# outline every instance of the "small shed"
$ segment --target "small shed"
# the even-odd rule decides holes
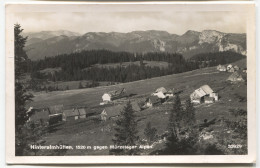
[[[227,66],[227,70],[231,70],[229,69],[233,68],[233,66],[234,65],[230,64]]]
[[[219,99],[218,93],[214,92],[213,91],[210,95],[210,97],[213,97],[215,101],[218,101]]]
[[[66,109],[68,110],[64,110],[63,113],[62,117],[63,121],[70,121],[79,119],[79,111],[76,109]]]
[[[107,119],[107,113],[105,109],[101,112],[101,115],[100,113],[101,119],[102,121],[106,121]]]
[[[235,72],[236,71],[240,70],[240,69],[236,64],[234,67]]]
[[[145,106],[150,107],[151,107],[162,102],[161,101],[157,96],[151,96],[147,98],[145,102]]]
[[[229,76],[227,80],[233,82],[241,82],[245,81],[243,78],[242,74],[240,72],[236,71],[237,72],[234,72]]]
[[[217,68],[218,71],[222,71],[223,72],[227,71],[227,68],[223,65],[218,65]]]
[[[123,89],[110,91],[108,92],[103,94],[102,98],[103,102],[107,102],[112,101],[116,99],[122,98],[122,97],[126,96],[126,90],[125,88],[121,88]]]

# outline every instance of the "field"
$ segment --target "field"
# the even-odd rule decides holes
[[[231,114],[230,110],[239,109],[247,110],[246,101],[247,92],[245,83],[239,83],[233,84],[226,81],[226,80],[231,73],[225,72],[218,72],[215,67],[211,67],[183,73],[126,83],[108,86],[102,86],[94,88],[80,89],[61,91],[55,91],[46,93],[40,92],[35,93],[33,101],[27,106],[40,107],[47,107],[53,105],[62,104],[68,109],[77,106],[83,106],[91,110],[98,116],[104,108],[98,104],[102,101],[102,96],[105,92],[122,88],[126,89],[127,93],[134,96],[129,97],[131,102],[143,100],[159,87],[164,87],[168,89],[174,89],[180,92],[180,97],[183,103],[193,91],[203,85],[208,84],[214,91],[219,92],[220,100],[212,104],[206,104],[196,105],[196,121],[198,124],[203,123],[204,119],[210,120],[214,119],[217,121],[211,127],[215,133],[220,133],[224,136],[228,134],[228,130],[220,124],[223,118],[227,119],[235,117]],[[74,146],[79,145],[93,146],[112,145],[113,129],[115,122],[116,121],[110,120],[101,123],[94,120],[92,116],[85,119],[80,119],[75,121],[63,122],[51,130],[49,134],[46,135],[42,138],[47,145],[61,143]],[[153,127],[157,129],[158,135],[162,135],[166,129],[170,111],[172,107],[171,100],[161,105],[150,108],[136,113],[137,116],[139,136],[143,139],[143,134],[146,123],[150,121]],[[108,150],[68,150],[65,155],[108,155]],[[114,102],[116,104],[123,104],[129,99],[123,98]],[[49,154],[45,151],[40,153],[40,155],[47,155]],[[163,145],[158,143],[157,147]]]

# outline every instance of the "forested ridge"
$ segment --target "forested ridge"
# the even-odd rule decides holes
[[[45,59],[34,61],[28,61],[27,72],[30,73],[33,79],[43,79],[51,81],[74,81],[85,80],[100,81],[123,82],[129,82],[144,79],[161,76],[185,72],[188,71],[205,67],[215,66],[219,64],[226,64],[245,58],[245,56],[231,51],[212,53],[205,53],[196,55],[187,60],[180,54],[176,53],[156,52],[150,53],[144,53],[114,52],[106,50],[91,50],[89,51],[83,51],[78,53],[64,54],[53,57],[45,57]],[[151,67],[145,65],[144,61],[160,61],[168,63],[168,67],[161,67],[157,66]],[[45,75],[39,71],[48,68],[59,68],[61,69]],[[110,63],[118,63],[118,65],[113,67],[96,67],[95,64],[107,64]],[[135,62],[139,60],[139,64],[131,64],[128,66],[120,66],[124,62]]]

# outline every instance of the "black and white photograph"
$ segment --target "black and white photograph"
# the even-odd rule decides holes
[[[8,67],[13,74],[12,82],[9,87],[12,88],[12,104],[8,113],[12,113],[14,126],[13,147],[15,157],[24,156],[58,156],[204,156],[219,156],[223,155],[242,156],[249,156],[249,145],[253,145],[255,141],[250,144],[249,131],[254,138],[254,126],[249,128],[248,123],[255,124],[255,118],[248,118],[255,115],[255,88],[254,64],[248,64],[255,59],[253,48],[255,44],[248,33],[254,31],[254,22],[249,20],[249,16],[253,15],[253,5],[204,5],[144,4],[113,4],[53,5],[46,4],[34,5],[26,4],[14,5],[6,5],[7,15],[11,17],[7,23],[11,36],[7,36],[6,44],[10,44],[6,57],[13,60],[13,65]],[[16,9],[23,5],[23,10]]]

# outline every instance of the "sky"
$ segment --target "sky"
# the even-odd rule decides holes
[[[180,35],[184,33],[188,30],[202,31],[203,30],[216,30],[227,33],[246,33],[246,15],[240,12],[222,11],[206,11],[202,12],[194,11],[168,11],[170,10],[162,11],[137,11],[133,10],[131,11],[103,11],[77,12],[23,12],[15,13],[14,21],[22,26],[25,32],[53,31],[56,30],[67,30],[83,34],[89,32],[122,32],[124,33],[139,30],[159,30],[166,31],[173,34],[178,34]]]

